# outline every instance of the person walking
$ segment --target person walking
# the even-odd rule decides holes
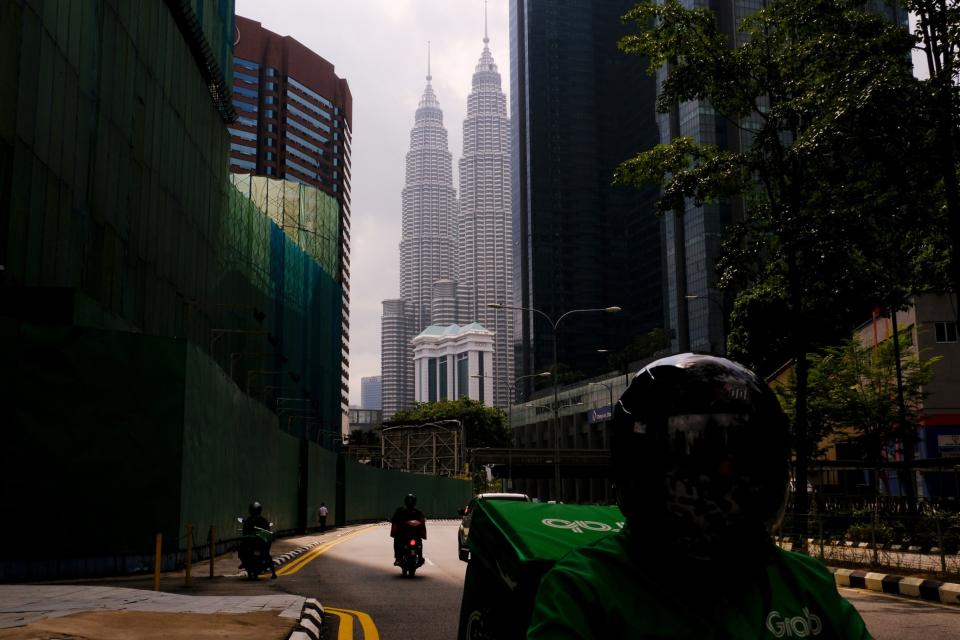
[[[327,518],[329,511],[324,501],[323,503],[322,501],[318,511],[318,515],[320,526],[320,531],[323,532],[326,530],[326,526]]]

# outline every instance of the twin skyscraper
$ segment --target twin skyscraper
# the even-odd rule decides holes
[[[427,83],[417,109],[406,160],[406,175],[402,198],[402,235],[400,245],[400,297],[384,301],[381,329],[383,400],[384,419],[418,401],[444,400],[467,396],[488,404],[507,408],[513,383],[514,359],[513,314],[488,307],[491,303],[513,304],[513,240],[511,210],[510,123],[500,75],[488,46],[489,40],[485,30],[483,50],[474,71],[463,129],[463,154],[459,162],[459,198],[453,185],[452,160],[442,111],[431,83],[429,52]]]

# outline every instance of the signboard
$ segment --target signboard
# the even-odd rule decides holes
[[[588,412],[588,420],[589,424],[611,420],[613,412],[611,405],[606,406],[592,409]]]
[[[940,454],[943,457],[960,457],[960,435],[937,435],[937,442]]]

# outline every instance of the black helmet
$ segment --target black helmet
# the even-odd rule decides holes
[[[404,504],[406,508],[411,509],[415,507],[417,500],[416,496],[412,493],[408,493],[404,498]]]
[[[251,516],[257,516],[261,515],[262,511],[262,505],[259,501],[255,501],[250,504],[248,509]]]
[[[782,517],[786,501],[789,471],[789,423],[774,394],[756,375],[742,366],[724,358],[686,353],[657,360],[637,373],[615,408],[611,437],[611,458],[619,502],[632,535],[647,539],[656,538],[695,559],[723,560],[746,554],[770,553],[769,535]]]

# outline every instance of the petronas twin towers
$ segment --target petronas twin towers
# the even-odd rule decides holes
[[[402,196],[402,236],[400,244],[400,299],[384,300],[381,333],[384,419],[414,403],[414,371],[412,339],[430,325],[478,323],[494,333],[493,370],[485,374],[486,404],[507,407],[513,382],[513,315],[486,306],[495,302],[508,304],[512,301],[513,261],[511,209],[510,124],[499,72],[489,49],[485,33],[483,50],[474,73],[463,128],[463,154],[459,162],[459,200],[453,186],[452,161],[443,115],[432,86],[428,60],[427,84],[417,110],[406,160],[406,178]]]

